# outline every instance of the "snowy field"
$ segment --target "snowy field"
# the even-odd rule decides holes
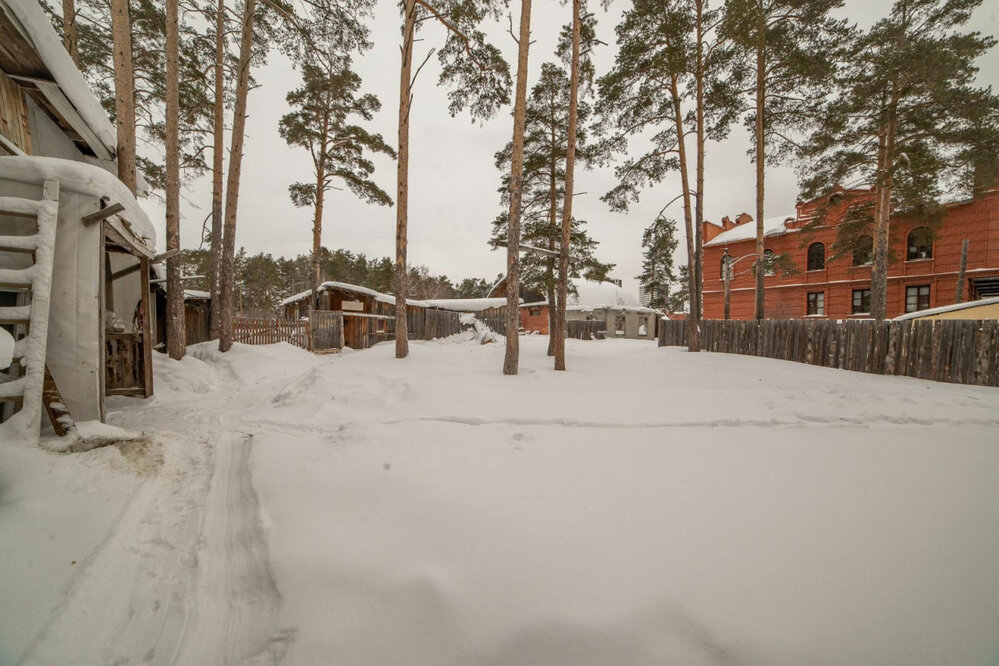
[[[110,403],[109,422],[141,437],[113,446],[67,456],[10,444],[0,445],[0,664],[334,664],[340,666],[550,666],[999,664],[999,391],[853,373],[733,355],[691,354],[641,341],[568,342],[569,372],[553,373],[542,336],[523,338],[520,376],[501,376],[503,345],[480,346],[461,339],[411,344],[411,358],[396,362],[391,344],[341,356],[313,356],[289,346],[236,347],[226,356],[198,344],[181,363],[156,355],[155,397],[148,401],[119,398]]]

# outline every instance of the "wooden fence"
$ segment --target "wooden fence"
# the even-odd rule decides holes
[[[478,312],[474,313],[475,317],[486,324],[493,331],[502,336],[506,336],[506,320],[505,307],[491,308]]]
[[[237,317],[233,319],[235,341],[247,344],[271,344],[279,342],[287,342],[317,353],[339,350],[345,346],[355,349],[366,349],[378,342],[393,339],[395,332],[395,316],[378,315],[354,312],[315,310],[311,314],[311,320],[294,320],[278,318],[259,318]],[[413,340],[430,340],[455,334],[462,330],[458,313],[429,309],[410,319],[409,337]]]
[[[727,320],[706,320],[701,322],[701,348],[707,351],[751,355],[876,374],[905,376],[946,382],[999,387],[999,322],[992,320],[911,320],[878,323],[873,320],[851,320],[841,321],[800,320]],[[659,346],[686,346],[686,321],[661,321]]]
[[[566,320],[566,337],[575,339],[588,340],[600,337],[601,335],[606,336],[607,326],[606,321]]]
[[[287,342],[304,349],[311,349],[310,332],[308,322],[273,318],[261,318],[233,317],[233,341],[254,345]]]
[[[313,310],[310,314],[309,324],[311,333],[311,352],[322,353],[341,349],[344,345],[344,313],[339,311],[319,310]]]

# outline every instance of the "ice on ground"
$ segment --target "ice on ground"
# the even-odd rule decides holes
[[[569,371],[553,373],[545,336],[522,337],[520,375],[502,376],[503,345],[477,345],[467,333],[436,343],[411,342],[410,358],[397,361],[391,343],[349,355],[313,356],[289,345],[241,346],[222,356],[209,344],[192,346],[182,362],[156,358],[157,396],[150,401],[117,398],[109,402],[112,424],[150,437],[160,461],[142,466],[117,447],[70,455],[0,448],[0,572],[0,622],[1,663],[326,663],[431,666],[534,664],[578,666],[678,664],[994,664],[999,652],[999,503],[999,391],[863,374],[732,355],[690,353],[637,340],[567,341]],[[62,562],[70,551],[83,568]]]

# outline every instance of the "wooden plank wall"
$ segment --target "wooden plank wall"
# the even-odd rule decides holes
[[[0,133],[8,139],[27,154],[32,154],[32,147],[27,108],[24,94],[20,86],[0,70]]]
[[[974,385],[999,386],[999,322],[992,320],[910,320],[878,323],[872,320],[851,320],[841,321],[793,319],[789,320],[705,320],[701,322],[701,344],[704,351],[744,354],[876,374],[906,376],[937,381]],[[686,346],[686,321],[661,321],[660,325],[659,346]]]
[[[566,320],[566,337],[575,339],[586,340],[596,339],[598,333],[603,332],[606,336],[607,325],[607,321]]]

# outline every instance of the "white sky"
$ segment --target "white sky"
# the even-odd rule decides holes
[[[501,175],[493,165],[493,154],[511,138],[512,124],[511,108],[483,124],[472,124],[467,116],[449,117],[445,89],[436,87],[438,68],[433,57],[417,82],[411,126],[409,264],[422,264],[456,282],[465,277],[491,278],[505,270],[505,251],[492,251],[487,245],[493,218],[500,211],[498,189]],[[289,148],[277,132],[278,121],[286,111],[285,94],[299,84],[299,76],[287,60],[275,53],[266,66],[253,72],[260,86],[251,92],[236,242],[251,254],[262,252],[288,257],[311,251],[311,210],[294,208],[288,196],[288,185],[297,180],[311,180],[311,161],[305,150]],[[680,191],[677,177],[644,191],[641,202],[626,213],[612,213],[599,198],[615,184],[612,168],[577,171],[577,180],[573,214],[588,221],[589,234],[600,243],[598,257],[618,265],[611,274],[636,293],[641,263],[641,234],[662,207]],[[355,61],[355,69],[363,79],[363,89],[379,96],[383,106],[370,127],[395,146],[398,108],[400,19],[397,2],[379,1],[371,28],[374,47]],[[330,192],[324,214],[323,245],[375,257],[394,256],[395,208],[365,205],[346,190]],[[749,136],[739,125],[725,142],[708,144],[705,211],[709,221],[752,211],[755,201],[753,167],[747,155]],[[552,60],[559,27],[571,19],[570,8],[552,0],[534,0],[529,90],[544,61]],[[206,178],[188,187],[181,231],[182,247],[199,247],[201,224],[210,211],[210,180]],[[767,169],[766,217],[793,213],[798,189],[792,166]],[[597,10],[599,37],[612,44],[601,48],[595,57],[601,75],[612,65],[615,51],[613,29],[618,15]],[[890,8],[889,0],[847,0],[848,17],[867,25]],[[986,0],[976,13],[970,26],[988,35],[999,35],[999,2]],[[489,29],[494,41],[515,69],[516,47],[505,22]],[[378,158],[374,180],[394,198],[396,173],[394,160]],[[981,61],[980,81],[999,88],[999,50],[994,49]],[[417,54],[443,41],[443,31],[429,25],[417,46]],[[156,201],[145,202],[162,240],[164,236],[163,209]],[[677,202],[666,214],[682,221],[682,210]]]

